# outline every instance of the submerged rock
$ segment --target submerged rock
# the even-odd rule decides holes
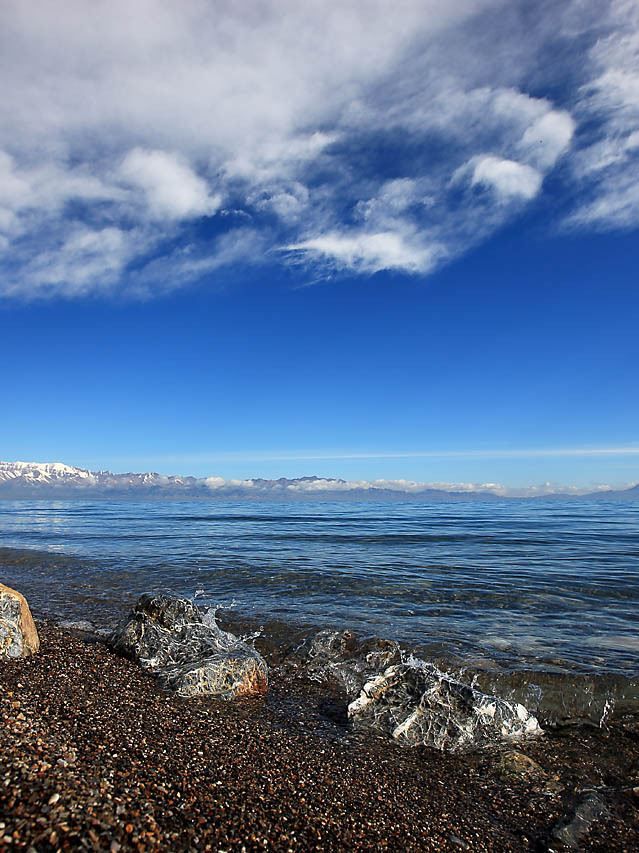
[[[321,630],[305,639],[288,657],[309,679],[337,684],[351,701],[348,707],[348,718],[355,729],[372,729],[389,734],[404,745],[426,745],[445,751],[465,751],[493,742],[512,740],[542,732],[538,722],[523,705],[484,693],[443,673],[436,667],[406,654],[396,642],[377,638],[361,640],[351,631]]]
[[[359,697],[348,706],[348,716],[356,728],[378,730],[389,734],[403,745],[426,745],[443,751],[462,752],[503,740],[515,740],[542,732],[538,722],[522,705],[485,694],[442,673],[436,667],[420,662],[392,666],[364,685]]]
[[[36,627],[26,600],[22,594],[0,583],[0,657],[20,658],[29,656],[36,653],[39,648],[39,639]]]
[[[304,668],[306,676],[312,680],[335,682],[351,697],[357,696],[365,683],[374,675],[402,659],[399,645],[394,641],[375,638],[362,640],[349,630],[337,631],[324,629],[309,637],[295,650],[294,657]]]
[[[602,727],[612,720],[620,719],[627,715],[637,716],[639,712],[639,678],[605,672],[594,674],[561,671],[557,672],[538,670],[517,670],[494,673],[478,672],[473,683],[485,693],[495,693],[511,701],[521,703],[537,716],[544,727],[571,725],[587,725]]]
[[[598,792],[593,791],[586,794],[576,805],[573,812],[562,819],[555,827],[552,832],[551,850],[584,850],[583,842],[584,837],[590,830],[595,823],[609,816],[610,812],[606,804]]]
[[[501,776],[506,779],[513,778],[541,778],[547,775],[541,766],[531,758],[523,753],[516,750],[509,750],[502,754],[498,767],[498,771]]]
[[[268,671],[266,663],[256,650],[230,633],[220,629],[211,611],[203,612],[191,601],[163,595],[142,595],[126,622],[117,629],[112,639],[112,646],[122,654],[137,661],[142,667],[155,674],[163,685],[183,696],[209,695],[224,699],[232,699],[242,696],[265,693],[268,687]]]

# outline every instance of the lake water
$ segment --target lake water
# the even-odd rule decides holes
[[[0,579],[24,592],[37,614],[69,619],[90,619],[107,626],[143,591],[160,590],[198,597],[198,602],[235,607],[239,613],[265,623],[277,621],[292,625],[348,627],[361,633],[397,639],[434,652],[473,661],[584,672],[604,672],[635,675],[639,672],[639,503],[510,501],[484,503],[464,502],[413,504],[158,502],[0,501]]]

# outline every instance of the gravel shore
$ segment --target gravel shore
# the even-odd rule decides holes
[[[634,720],[621,721],[608,730],[573,728],[551,732],[520,747],[535,765],[495,751],[455,757],[422,749],[402,749],[385,739],[348,733],[341,697],[274,668],[267,698],[230,704],[201,699],[184,700],[162,692],[152,678],[105,647],[47,623],[38,625],[42,650],[33,658],[0,662],[0,712],[4,734],[0,740],[0,847],[7,849],[183,850],[188,849],[232,850],[559,850],[568,843],[572,824],[579,829],[578,849],[616,851],[639,849],[639,728]],[[592,822],[574,817],[594,813]]]

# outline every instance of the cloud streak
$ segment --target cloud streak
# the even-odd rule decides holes
[[[165,456],[160,460],[156,457],[146,461],[155,464],[160,461],[164,464],[202,464],[224,462],[314,461],[420,459],[505,459],[628,457],[639,456],[639,445],[620,445],[618,446],[593,447],[519,448],[499,448],[448,450],[444,449],[420,450],[381,450],[359,451],[341,450],[327,451],[305,450],[267,451],[252,450]],[[129,464],[140,464],[146,460],[137,457]]]
[[[639,7],[631,0],[615,0],[607,8],[604,24],[608,24],[608,32],[594,43],[589,52],[588,59],[592,71],[590,79],[582,85],[577,106],[581,120],[592,128],[584,136],[584,144],[576,154],[572,166],[576,178],[586,184],[586,192],[574,211],[568,216],[567,223],[574,227],[602,230],[636,228],[639,224],[639,183],[636,176],[639,171],[639,43]]]
[[[11,0],[0,8],[0,296],[30,298],[122,292],[148,296],[212,275],[226,265],[263,262],[302,263],[315,277],[393,271],[422,277],[490,236],[545,195],[550,174],[570,228],[630,228],[639,225],[639,194],[632,176],[639,162],[639,15],[636,4],[620,0],[528,4],[501,0],[467,0],[452,5],[441,0],[327,0],[299,5],[292,0],[204,3],[200,0],[159,0],[46,3],[37,7]]]

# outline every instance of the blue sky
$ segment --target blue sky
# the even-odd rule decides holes
[[[618,485],[639,481],[639,289],[639,12],[635,3],[389,2],[258,3],[234,4],[145,0],[130,7],[119,2],[50,4],[36,13],[20,2],[2,4],[0,70],[4,94],[0,110],[0,359],[3,382],[0,459],[59,460],[86,467],[239,477],[319,474],[357,480],[402,479],[439,483]]]

